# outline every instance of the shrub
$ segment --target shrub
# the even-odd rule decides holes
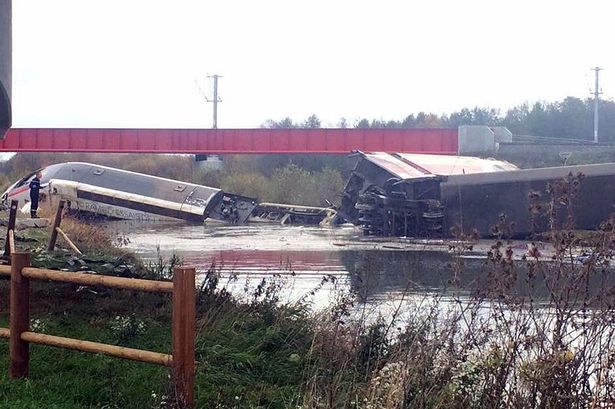
[[[326,199],[332,199],[335,201],[341,194],[343,187],[343,181],[341,175],[338,171],[331,168],[326,168],[317,172],[309,172],[292,163],[284,167],[277,169],[272,176],[272,180],[274,201],[281,203],[285,203],[318,206],[327,206]]]
[[[224,191],[256,198],[268,201],[272,200],[272,182],[266,177],[260,174],[254,173],[229,173],[221,182],[221,187]]]

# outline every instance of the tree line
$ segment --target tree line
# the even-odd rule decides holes
[[[585,100],[570,96],[556,102],[537,102],[532,105],[525,103],[504,111],[496,108],[486,107],[465,108],[449,114],[424,113],[411,114],[400,120],[369,119],[365,118],[350,122],[342,117],[335,127],[345,128],[455,128],[461,125],[473,125],[506,126],[513,134],[561,138],[593,140],[594,100],[589,98]],[[615,101],[602,99],[599,103],[599,136],[601,142],[615,142]],[[262,125],[266,128],[322,128],[321,120],[314,114],[301,122],[295,122],[289,117],[279,120],[268,120]]]

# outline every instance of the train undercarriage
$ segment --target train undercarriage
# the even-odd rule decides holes
[[[436,237],[441,236],[443,225],[443,208],[437,200],[408,200],[401,191],[396,194],[386,194],[375,187],[361,194],[355,205],[359,216],[358,221],[365,236],[391,236],[404,237],[413,236]]]

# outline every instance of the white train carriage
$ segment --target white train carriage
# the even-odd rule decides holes
[[[196,222],[201,222],[209,218],[231,223],[244,223],[250,215],[256,205],[255,199],[227,193],[219,189],[87,163],[69,162],[48,166],[31,173],[8,188],[1,197],[2,204],[7,205],[13,200],[18,200],[21,210],[29,213],[29,184],[38,172],[42,172],[40,198],[41,202],[60,200],[66,200],[71,210],[86,212],[121,219],[132,219],[147,220],[165,218],[181,219]]]

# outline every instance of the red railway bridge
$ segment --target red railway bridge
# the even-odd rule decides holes
[[[89,152],[112,153],[166,153],[189,154],[345,154],[356,150],[413,153],[456,155],[460,153],[464,144],[461,129],[323,129],[121,129],[46,128],[12,128],[7,131],[4,139],[0,139],[0,152]]]

